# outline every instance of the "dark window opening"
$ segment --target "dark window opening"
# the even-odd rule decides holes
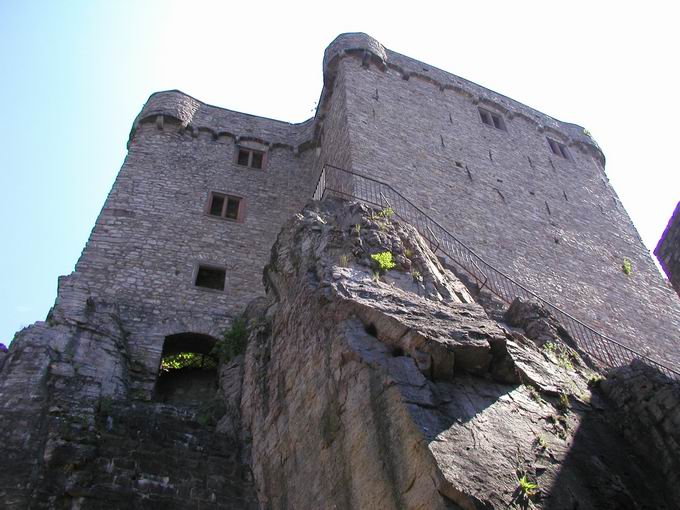
[[[237,160],[239,165],[248,166],[249,164],[250,152],[246,150],[242,149],[240,149],[238,155],[238,160]]]
[[[191,333],[181,333],[166,337],[163,347],[156,386],[155,399],[159,401],[176,405],[197,405],[214,398],[218,383],[217,370],[218,358],[213,352],[216,342],[214,338],[205,334]]]
[[[235,220],[241,220],[241,205],[242,200],[240,197],[230,196],[214,192],[211,192],[209,197],[208,212],[211,216],[215,216]]]
[[[263,157],[263,153],[259,152],[253,152],[252,155],[252,160],[251,165],[253,168],[260,169],[262,168]]]
[[[213,194],[210,206],[210,214],[216,216],[222,216],[222,212],[224,204],[224,196]]]
[[[481,120],[485,124],[500,130],[507,131],[503,118],[499,115],[491,112],[482,108],[478,108]]]
[[[565,159],[571,159],[570,154],[566,146],[552,139],[548,138],[548,142],[552,152],[556,155]]]
[[[239,210],[240,200],[232,197],[228,197],[227,201],[225,213],[225,217],[232,219],[237,219]]]
[[[196,275],[195,286],[200,287],[223,291],[225,286],[226,270],[218,268],[200,265]]]
[[[250,168],[261,169],[263,168],[264,160],[264,152],[252,149],[240,148],[238,150],[237,163],[240,165],[250,167]]]

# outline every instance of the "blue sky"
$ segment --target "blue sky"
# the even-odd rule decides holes
[[[607,155],[607,173],[648,247],[653,248],[680,197],[680,181],[676,153],[680,106],[674,98],[680,86],[676,63],[680,39],[675,21],[679,18],[671,2],[645,2],[643,11],[635,2],[555,2],[347,2],[328,4],[317,2],[259,2],[255,4],[209,1],[116,0],[62,1],[0,0],[0,93],[4,121],[0,125],[0,234],[4,247],[0,252],[0,341],[8,342],[18,328],[43,319],[56,296],[57,276],[71,272],[125,156],[125,146],[132,121],[152,91],[177,88],[211,104],[297,123],[311,116],[322,86],[321,63],[324,48],[341,32],[366,31],[388,47],[481,84],[556,117],[589,128]]]

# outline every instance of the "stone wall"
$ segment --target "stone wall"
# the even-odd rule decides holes
[[[154,375],[158,364],[164,336],[186,330],[219,336],[234,315],[240,313],[247,303],[262,292],[261,273],[270,248],[283,221],[301,208],[313,192],[316,154],[312,149],[297,154],[289,148],[259,144],[266,152],[266,164],[262,170],[236,165],[236,139],[231,136],[214,136],[205,130],[187,131],[176,119],[152,117],[139,120],[129,146],[129,152],[72,277],[95,300],[115,303],[121,307],[121,319],[132,336],[130,343],[133,355]],[[242,197],[244,203],[240,222],[209,216],[205,211],[211,191]],[[208,290],[194,286],[195,271],[199,262],[227,268],[225,292]],[[248,131],[249,116],[233,114],[240,119],[239,128],[254,135],[260,119],[255,119]],[[250,145],[257,142],[238,140]]]
[[[630,366],[617,369],[601,384],[602,391],[617,405],[612,412],[614,416],[613,423],[617,423],[624,436],[635,446],[639,454],[660,468],[676,501],[680,498],[680,385],[669,380],[663,375],[639,362],[635,362]]]
[[[573,135],[573,126],[552,120],[510,100],[497,101],[493,93],[482,94],[465,84],[454,86],[460,79],[411,59],[388,51],[382,63],[355,53],[344,56],[336,65],[344,78],[347,116],[350,136],[353,170],[388,182],[493,265],[552,302],[606,334],[641,351],[650,351],[675,363],[680,362],[677,346],[680,323],[680,299],[669,291],[605,175],[600,150]],[[479,106],[504,118],[506,131],[486,125],[480,120]],[[547,136],[565,145],[571,157],[567,159],[551,153]],[[632,272],[625,275],[622,266],[625,258],[632,262]]]
[[[679,202],[655,250],[655,254],[669,279],[674,289],[680,294],[680,202]]]

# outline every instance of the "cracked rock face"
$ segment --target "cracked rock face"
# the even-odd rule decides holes
[[[251,448],[252,470],[262,508],[428,508],[505,508],[509,506],[545,508],[672,508],[654,468],[639,458],[605,418],[607,403],[589,388],[588,381],[594,374],[559,336],[550,339],[550,328],[543,329],[537,342],[490,319],[451,272],[445,270],[413,228],[393,220],[388,211],[373,211],[359,204],[327,201],[310,205],[284,227],[274,247],[264,277],[269,300],[250,321],[251,333],[245,358],[241,401],[242,425]],[[395,266],[383,271],[371,255],[389,252]]]

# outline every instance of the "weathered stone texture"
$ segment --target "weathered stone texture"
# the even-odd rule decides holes
[[[658,244],[655,250],[655,254],[676,292],[680,295],[680,202],[679,202]]]
[[[0,380],[0,432],[3,438],[0,468],[0,507],[10,509],[41,508],[177,508],[258,508],[248,464],[243,462],[241,440],[237,430],[215,429],[218,420],[226,421],[229,409],[216,389],[203,388],[193,394],[189,405],[167,405],[145,401],[146,393],[135,391],[132,382],[146,371],[128,351],[129,334],[122,328],[117,309],[92,301],[81,315],[67,315],[68,306],[54,308],[47,323],[39,323],[19,333],[3,365]],[[226,378],[223,382],[224,393],[233,384]]]
[[[246,358],[241,406],[245,428],[251,436],[253,473],[260,503],[267,508],[506,508],[513,504],[528,505],[519,488],[519,477],[525,475],[538,482],[539,493],[531,498],[535,508],[671,508],[664,482],[652,465],[637,457],[633,449],[601,415],[607,404],[590,390],[586,380],[592,373],[558,336],[551,338],[555,351],[541,349],[518,332],[511,335],[488,318],[480,306],[438,289],[458,287],[453,276],[443,268],[412,228],[384,220],[374,221],[364,208],[327,202],[308,207],[286,226],[278,238],[265,273],[269,302],[254,320]],[[369,254],[392,249],[398,266],[377,280],[372,274]],[[407,272],[422,269],[425,260],[431,269],[422,273],[422,282]]]
[[[676,363],[680,361],[677,341],[680,329],[680,300],[667,288],[606,177],[600,155],[577,141],[557,123],[540,123],[518,113],[519,106],[482,102],[475,91],[440,90],[437,84],[443,73],[437,70],[422,71],[421,63],[399,55],[400,68],[362,67],[360,58],[344,58],[338,65],[345,77],[348,125],[350,130],[352,169],[391,184],[489,262],[537,293],[604,333],[635,348],[650,351]],[[483,124],[479,118],[478,104],[505,116],[507,132]],[[568,144],[572,161],[552,155],[545,136]],[[624,257],[632,261],[633,271],[629,276],[621,270]],[[421,73],[404,80],[409,71]],[[388,52],[388,64],[397,55]]]
[[[676,502],[680,499],[680,386],[652,369],[639,362],[634,362],[631,366],[618,368],[601,385],[603,392],[616,404],[612,411],[613,420],[625,436],[642,456],[659,467],[668,483],[669,492]]]
[[[133,123],[125,161],[73,273],[60,279],[57,301],[48,318],[19,333],[8,354],[0,353],[0,431],[3,435],[0,504],[8,508],[99,508],[111,503],[127,508],[422,508],[501,508],[516,500],[520,472],[540,481],[543,508],[633,508],[644,499],[654,508],[664,508],[663,479],[631,450],[600,412],[585,382],[590,373],[550,316],[533,323],[518,319],[514,333],[487,316],[461,283],[437,260],[414,229],[357,205],[315,204],[296,216],[313,192],[324,164],[332,164],[387,181],[501,270],[612,337],[678,363],[679,299],[662,281],[604,174],[604,158],[597,144],[578,126],[564,123],[474,84],[391,51],[365,34],[344,34],[331,43],[324,57],[324,85],[315,118],[296,125],[213,107],[175,90],[153,94]],[[169,336],[189,334],[218,340],[250,301],[251,342],[245,356],[200,379],[181,373],[167,390],[157,384],[164,343]],[[204,214],[210,191],[244,198],[240,222]],[[194,287],[195,269],[200,262],[227,268],[224,293]],[[266,152],[264,169],[246,168],[235,163],[239,145]],[[397,267],[377,279],[371,254],[389,249]],[[507,132],[485,125],[479,119],[478,104],[504,117]],[[572,158],[558,158],[549,151],[546,135],[566,145]],[[663,439],[672,453],[678,438],[670,432]],[[557,353],[535,347],[546,343],[563,345]],[[620,270],[624,257],[633,262],[630,276]],[[640,402],[642,417],[657,411]],[[561,393],[572,408],[559,410]],[[660,419],[650,433],[671,423]],[[550,446],[535,446],[544,435]],[[676,466],[664,460],[665,474]]]

